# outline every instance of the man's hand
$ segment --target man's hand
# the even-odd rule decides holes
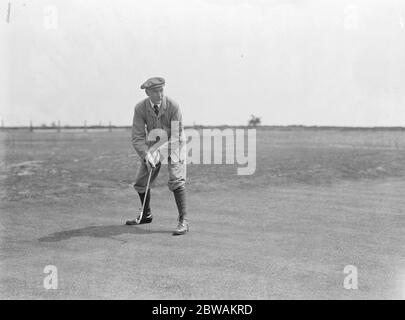
[[[156,167],[156,166],[160,161],[160,154],[159,150],[157,150],[153,152],[147,152],[146,156],[145,157],[145,162],[149,172],[151,169]]]

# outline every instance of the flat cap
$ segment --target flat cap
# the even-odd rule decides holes
[[[165,79],[161,77],[153,77],[144,82],[141,86],[141,89],[153,89],[157,88],[162,87],[165,85]]]

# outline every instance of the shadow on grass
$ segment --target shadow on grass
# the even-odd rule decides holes
[[[90,226],[78,229],[69,230],[53,233],[47,236],[37,239],[41,242],[56,242],[76,237],[85,237],[106,238],[110,238],[114,239],[114,236],[118,236],[124,234],[151,234],[156,233],[171,234],[173,231],[165,230],[148,230],[138,226],[114,225],[109,226]],[[121,241],[123,240],[115,239]]]

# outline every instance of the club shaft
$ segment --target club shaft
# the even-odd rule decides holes
[[[149,173],[147,184],[147,185],[144,198],[142,208],[140,219],[142,219],[144,213],[145,205],[147,200],[147,196],[149,189],[150,182],[153,169],[151,168],[150,172]]]

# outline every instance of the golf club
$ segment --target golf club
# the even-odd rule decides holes
[[[136,220],[137,224],[139,224],[143,217],[145,205],[149,188],[151,176],[153,171],[153,169],[152,167],[149,173],[148,180],[147,184],[144,198],[141,212],[139,216]]]

